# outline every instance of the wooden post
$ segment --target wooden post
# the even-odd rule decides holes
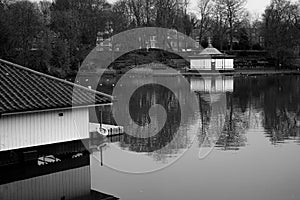
[[[100,130],[102,130],[103,117],[102,114],[102,109],[101,107],[100,116]]]
[[[100,156],[101,162],[101,166],[103,166],[103,158],[102,147],[100,147]]]
[[[98,152],[99,150],[100,162],[101,166],[103,166],[103,152],[102,148],[107,145],[105,144],[103,145],[101,145],[97,147]]]

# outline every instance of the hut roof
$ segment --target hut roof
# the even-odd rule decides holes
[[[209,46],[203,50],[200,54],[201,55],[223,55],[220,51],[212,46],[212,44],[209,44]]]
[[[31,111],[35,111],[72,108],[77,107],[85,107],[111,103],[112,101],[112,97],[106,94],[91,90],[82,86],[38,72],[32,70],[0,59],[0,114],[19,113]]]

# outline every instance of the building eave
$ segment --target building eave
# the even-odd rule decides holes
[[[95,107],[111,106],[113,104],[111,103],[107,103],[105,104],[98,104],[92,105],[78,106],[70,107],[58,108],[48,109],[38,110],[24,111],[14,112],[0,113],[1,118],[3,116],[23,115],[28,114],[43,113],[57,111],[62,111],[76,109],[82,109],[86,108],[87,109]]]
[[[190,59],[202,59],[215,58],[213,59],[218,58],[232,59],[236,57],[234,56],[223,54],[219,54],[221,55],[215,54],[216,55],[211,54],[213,55],[199,55],[189,56]]]

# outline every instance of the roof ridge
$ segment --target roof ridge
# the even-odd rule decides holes
[[[113,101],[113,96],[109,95],[105,93],[100,92],[96,90],[90,89],[80,85],[64,80],[50,75],[39,72],[23,66],[1,59],[0,58],[0,62],[10,65],[11,65],[17,68],[28,71],[29,72],[33,73],[40,76],[44,77],[67,84],[77,88],[81,89],[97,94],[102,95],[106,97],[111,98]]]

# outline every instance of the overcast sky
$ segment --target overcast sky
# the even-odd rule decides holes
[[[264,11],[266,7],[266,6],[270,4],[270,0],[248,0],[247,5],[248,10],[252,12],[259,12],[257,13],[262,14]]]
[[[248,0],[247,3],[246,7],[251,13],[255,15],[259,15],[260,17],[261,13],[262,15],[267,5],[269,5],[271,0]],[[190,0],[191,4],[190,8],[195,8],[197,5],[197,1],[199,0]]]
[[[247,5],[248,6],[246,6],[248,10],[252,13],[256,13],[260,15],[264,12],[266,6],[269,5],[270,1],[271,0],[248,0]],[[193,10],[193,7],[194,9],[197,5],[197,1],[199,0],[190,0],[191,4],[190,8]],[[116,1],[118,0],[108,0],[108,2],[112,2],[111,3]]]
[[[267,5],[269,5],[269,4],[271,0],[248,0],[246,7],[250,12],[256,14],[254,13],[261,15],[264,11]],[[193,11],[195,7],[196,8],[198,0],[190,0],[191,4],[190,6],[190,10]],[[118,0],[107,0],[108,2],[113,3],[117,1]],[[33,1],[40,1],[38,0],[30,0]],[[291,0],[294,1],[296,0]]]

